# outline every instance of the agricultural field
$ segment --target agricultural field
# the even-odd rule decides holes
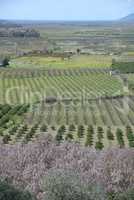
[[[42,134],[46,134],[51,133],[56,140],[61,142],[65,140],[80,142],[82,145],[91,146],[97,149],[108,148],[112,146],[117,146],[124,147],[133,146],[133,132],[129,137],[126,132],[127,127],[133,130],[134,124],[134,102],[132,97],[123,97],[124,92],[123,89],[123,85],[120,79],[115,76],[110,76],[109,69],[105,68],[92,68],[86,67],[69,69],[68,67],[64,67],[64,69],[55,69],[33,68],[29,67],[25,68],[12,68],[11,67],[0,70],[0,81],[1,93],[0,97],[1,105],[1,116],[0,120],[1,126],[0,133],[0,137],[4,143],[10,143],[12,144],[18,142],[26,143],[34,140]],[[9,110],[3,111],[5,106],[7,106]]]
[[[134,73],[134,58],[132,62],[131,60],[127,62],[116,62],[113,64],[112,64],[111,68],[113,69],[111,70],[116,70],[121,71],[119,72],[124,74],[127,73]]]
[[[46,24],[32,27],[40,33],[40,37],[36,38],[9,38],[4,37],[0,39],[1,46],[0,53],[3,46],[3,54],[10,55],[10,59],[9,66],[5,68],[0,67],[0,137],[3,142],[12,144],[17,142],[25,143],[36,140],[36,138],[43,134],[47,134],[51,133],[58,142],[69,141],[74,141],[84,145],[100,149],[119,146],[120,147],[134,147],[134,121],[133,74],[126,74],[126,72],[133,72],[133,55],[129,52],[134,52],[134,45],[130,42],[133,38],[133,32],[134,28],[129,26],[127,29],[122,26],[117,27],[115,26],[110,27],[106,25],[103,27],[82,25],[78,23],[77,25],[66,24],[66,26],[61,25]],[[111,69],[115,70],[117,69],[124,74],[110,74]],[[130,91],[126,92],[126,85]],[[36,54],[30,52],[41,52]],[[124,56],[125,61],[121,60]],[[44,51],[49,53],[45,55]],[[121,31],[119,35],[119,27]],[[129,57],[129,61],[125,59]],[[118,64],[114,61],[118,60]],[[69,57],[69,52],[72,52]]]
[[[80,70],[76,70],[70,71],[71,70],[62,71],[58,71],[57,74],[53,71],[49,71],[49,74],[42,76],[24,78],[18,77],[10,78],[11,72],[9,77],[5,75],[5,73],[1,76],[0,83],[0,103],[16,104],[21,103],[21,104],[26,103],[31,103],[41,101],[46,98],[53,97],[59,99],[63,99],[67,98],[81,100],[82,98],[87,99],[93,99],[97,98],[104,97],[118,96],[123,94],[123,86],[121,82],[117,79],[113,77],[108,73],[104,71],[100,72],[91,71],[87,69],[87,70]],[[60,73],[61,72],[61,76]]]
[[[124,54],[132,54],[134,51],[134,46],[133,42],[134,38],[134,26],[127,24],[125,27],[121,24],[115,24],[103,23],[97,24],[86,22],[74,22],[51,23],[33,24],[33,21],[30,25],[22,24],[23,28],[28,28],[33,29],[40,33],[40,38],[14,37],[8,37],[4,36],[4,37],[0,36],[0,54],[9,55],[13,56],[17,54],[25,53],[34,50],[41,50],[45,49],[52,50],[55,52],[60,52],[69,51],[76,52],[77,48],[81,49],[82,52],[96,55],[97,54],[101,54],[108,55],[113,54],[117,55]],[[3,27],[0,27],[0,31],[3,30]]]
[[[71,141],[75,141],[84,145],[94,147],[98,149],[108,148],[113,146],[126,147],[134,147],[134,136],[133,132],[134,126],[134,105],[133,98],[129,98],[129,101],[121,98],[113,99],[107,99],[92,101],[91,100],[85,103],[80,105],[79,102],[71,102],[67,104],[65,102],[52,104],[33,104],[33,106],[25,105],[21,106],[17,106],[1,105],[0,109],[1,113],[0,122],[1,126],[0,133],[0,137],[4,143],[10,143],[12,144],[18,142],[25,143],[36,140],[36,138],[43,134],[47,134],[51,132],[58,142],[66,141],[67,140]],[[126,103],[128,103],[128,110],[126,110]]]
[[[82,124],[84,125],[105,126],[119,127],[128,125],[133,126],[134,124],[134,101],[133,103],[134,98],[132,97],[123,97],[125,98],[119,97],[115,97],[110,99],[108,98],[104,98],[96,100],[86,100],[82,102],[76,100],[72,101],[67,101],[65,100],[61,102],[49,103],[42,102],[42,104],[34,104],[30,111],[27,115],[27,120],[29,124],[34,122],[34,123],[38,121],[38,119],[41,124],[45,121],[47,125],[52,126],[69,125],[74,124],[78,125]]]
[[[122,80],[126,81],[125,82],[125,86],[126,85],[129,91],[129,94],[134,95],[134,74],[133,73],[129,73],[127,74],[122,74],[121,76]]]
[[[43,57],[21,57],[11,61],[10,66],[7,68],[0,70],[0,94],[0,102],[3,106],[8,104],[12,107],[17,105],[21,107],[26,107],[21,115],[16,114],[15,116],[16,122],[12,116],[5,118],[4,113],[1,118],[2,124],[0,131],[3,143],[10,143],[12,144],[17,142],[26,143],[34,140],[42,134],[47,134],[51,133],[55,139],[59,142],[67,140],[77,142],[87,146],[91,146],[98,149],[108,148],[112,146],[127,147],[133,147],[134,143],[133,137],[134,117],[134,105],[133,97],[124,97],[123,83],[121,77],[117,76],[111,76],[109,72],[112,59],[108,56],[88,56],[79,55],[72,57],[72,60],[62,60],[61,58]],[[131,129],[131,134],[127,134],[127,129]],[[80,66],[76,64],[80,62]],[[6,115],[8,116],[8,111]]]
[[[77,55],[73,56],[69,59],[64,59],[61,57],[54,57],[36,56],[32,56],[22,57],[11,60],[10,65],[10,67],[17,68],[39,68],[41,67],[47,69],[58,69],[79,68],[87,67],[92,68],[108,68],[111,66],[112,62],[112,58],[111,56],[95,55]]]
[[[0,4],[1,11],[0,16],[0,200],[134,200],[134,12],[134,4],[133,0],[111,1],[98,0],[72,1],[55,1],[49,2],[41,0],[37,1],[32,0],[26,1],[3,1]],[[125,18],[122,13],[130,13]]]

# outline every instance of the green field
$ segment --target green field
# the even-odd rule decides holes
[[[123,86],[121,81],[118,77],[110,76],[109,72],[104,68],[77,68],[69,69],[66,65],[63,69],[27,68],[13,68],[1,69],[0,74],[0,94],[1,112],[0,122],[1,126],[0,132],[0,136],[4,143],[9,143],[20,142],[24,143],[35,140],[39,136],[42,134],[46,134],[51,133],[56,138],[62,137],[62,140],[72,140],[85,145],[90,136],[90,146],[97,148],[96,145],[101,143],[102,147],[100,148],[108,148],[112,146],[132,147],[133,143],[125,132],[125,127],[129,126],[133,129],[134,125],[134,104],[133,98],[124,98],[120,96],[123,95]],[[89,136],[89,129],[91,125],[94,130],[94,134]],[[113,140],[109,139],[108,133],[107,133],[110,128]],[[122,132],[117,133],[117,128],[121,128]],[[6,105],[4,104],[12,104],[5,109]],[[100,129],[102,133],[98,133]]]
[[[130,140],[129,136],[126,135],[125,127],[129,127],[134,128],[134,103],[133,98],[129,98],[128,102],[124,99],[120,97],[120,98],[111,99],[93,100],[86,101],[83,105],[78,101],[73,101],[67,104],[64,102],[60,102],[53,104],[48,104],[44,103],[34,104],[30,107],[26,105],[20,106],[21,105],[13,106],[5,105],[0,107],[0,111],[1,115],[0,122],[1,127],[0,130],[0,136],[5,143],[9,143],[20,142],[24,143],[35,140],[42,134],[46,134],[50,133],[57,138],[58,134],[62,134],[62,140],[73,140],[81,143],[82,144],[86,144],[87,139],[88,135],[88,128],[93,127],[94,132],[90,139],[90,146],[95,147],[99,139],[101,133],[101,141],[104,146],[104,148],[108,148],[112,146],[120,146],[120,140],[119,140],[116,132],[119,127],[122,131],[121,140],[123,140],[123,146],[128,147],[133,145],[134,138]],[[124,103],[128,103],[129,108],[127,112],[125,111]],[[111,129],[112,139],[109,138],[107,131]]]
[[[133,74],[125,74],[127,72],[133,72],[133,58],[134,46],[132,42],[134,37],[134,27],[129,25],[125,27],[121,25],[116,25],[110,26],[106,24],[100,26],[77,23],[75,25],[66,23],[66,27],[64,24],[44,24],[37,26],[37,24],[29,25],[34,29],[41,34],[39,38],[23,37],[0,37],[0,51],[1,57],[10,56],[10,65],[6,68],[0,68],[0,136],[4,143],[27,142],[34,140],[41,134],[46,134],[50,133],[55,137],[64,140],[71,140],[85,144],[88,138],[92,144],[88,146],[96,147],[97,142],[101,143],[102,147],[107,148],[112,146],[127,147],[134,147],[134,138],[133,134],[134,126],[134,101],[133,97],[134,85],[134,79]],[[111,66],[115,69],[119,69],[124,74],[110,75]],[[127,136],[126,126],[130,126],[132,129]],[[94,132],[92,136],[90,131],[92,125]],[[113,58],[118,62],[113,65]],[[107,133],[110,129],[110,135],[111,141]],[[131,91],[125,91],[130,87]],[[130,94],[133,96],[124,96]],[[122,131],[118,130],[119,127]]]
[[[36,56],[22,57],[11,60],[10,65],[10,67],[17,68],[38,68],[43,67],[49,69],[53,68],[55,69],[59,68],[63,69],[72,68],[80,68],[84,67],[95,68],[108,68],[111,66],[112,62],[112,58],[111,56],[95,55],[83,55],[77,56],[78,55],[74,56],[68,60],[68,59],[65,60],[60,57],[50,57]]]
[[[107,126],[117,127],[121,127],[129,125],[133,126],[134,124],[134,104],[133,99],[132,97],[127,99],[128,98],[117,97],[119,98],[107,99],[106,98],[99,100],[101,99],[95,100],[86,100],[82,102],[74,100],[72,101],[67,102],[65,101],[53,103],[47,104],[49,103],[44,103],[34,104],[31,108],[30,112],[27,114],[27,118],[30,124],[30,120],[35,123],[39,120],[39,124],[41,123],[45,123],[50,126],[70,125],[72,124],[79,125],[83,124],[84,125],[90,125],[106,127]]]
[[[1,79],[0,80],[0,103],[4,104],[5,103],[11,104],[26,103],[31,103],[44,100],[47,97],[65,98],[77,99],[81,100],[81,98],[92,99],[108,96],[113,96],[122,95],[123,93],[123,87],[121,82],[117,79],[113,77],[112,77],[107,73],[98,73],[92,72],[94,73],[78,71],[80,73],[76,73],[74,70],[73,73],[68,75],[67,74],[61,75],[55,75],[49,76],[51,75],[37,77],[23,78],[14,78],[6,77],[5,79],[3,75]]]

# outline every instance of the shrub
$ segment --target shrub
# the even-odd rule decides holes
[[[123,134],[122,130],[118,128],[116,132],[116,135],[120,148],[123,148],[125,144],[124,143]]]
[[[64,136],[63,138],[65,131],[66,133],[66,127],[64,125],[62,126],[58,129],[56,137],[55,136],[56,141],[60,142],[64,140]]]
[[[62,129],[58,129],[57,133],[55,137],[55,140],[60,143],[62,140],[63,142],[63,135],[64,135],[62,131],[60,130]]]
[[[114,140],[114,136],[111,130],[111,127],[108,127],[107,132],[107,136],[108,140],[111,140],[109,141]]]
[[[40,129],[42,132],[47,132],[48,127],[46,126],[48,125],[43,124]]]
[[[96,142],[95,148],[98,150],[102,150],[104,147],[103,143],[101,141],[97,141],[99,142]]]
[[[94,130],[92,126],[89,126],[87,130],[86,139],[85,146],[92,146],[93,144],[93,140]]]
[[[72,123],[69,127],[69,131],[75,131],[76,129],[74,125]]]
[[[1,181],[0,182],[0,200],[35,200],[35,199],[29,192],[23,191],[16,189],[12,186],[5,182]]]
[[[84,137],[84,130],[85,130],[83,125],[79,125],[78,127],[78,131],[77,135],[79,139]]]
[[[126,62],[114,61],[111,66],[112,70],[118,70],[122,73],[133,73],[134,72],[134,68],[133,65],[134,67],[134,62]]]
[[[87,184],[83,181],[78,173],[74,171],[68,170],[58,169],[60,170],[50,170],[45,177],[43,183],[43,188],[45,192],[44,200],[100,200],[105,199],[105,193],[100,186],[95,186]]]
[[[65,140],[70,141],[72,141],[74,138],[73,134],[71,132],[67,134],[65,138]]]
[[[10,135],[7,134],[3,136],[3,142],[4,144],[8,144],[11,139]]]
[[[66,128],[63,124],[59,129],[60,132],[65,133],[66,132]]]
[[[132,147],[133,149],[134,145],[134,138],[133,129],[132,131],[131,127],[127,126],[126,129],[126,133],[129,143],[129,147]]]
[[[124,192],[120,194],[115,197],[115,200],[134,200],[134,189],[131,189],[126,192]]]
[[[5,57],[2,62],[3,67],[5,67],[9,65],[9,60],[10,62],[9,58]]]
[[[54,131],[56,131],[56,127],[55,126],[51,126],[51,129]]]
[[[100,141],[104,138],[103,134],[104,134],[103,128],[102,127],[98,127],[97,130],[98,134],[97,135],[99,141]]]

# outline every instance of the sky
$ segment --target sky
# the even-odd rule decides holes
[[[134,13],[134,0],[0,0],[0,19],[16,19],[20,20],[20,19],[24,20],[28,19],[29,20],[110,20],[119,19],[131,13]]]

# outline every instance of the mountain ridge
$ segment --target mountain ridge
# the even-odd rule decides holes
[[[124,21],[129,22],[134,22],[134,13],[132,13],[120,19],[120,21],[123,21],[126,22]]]

